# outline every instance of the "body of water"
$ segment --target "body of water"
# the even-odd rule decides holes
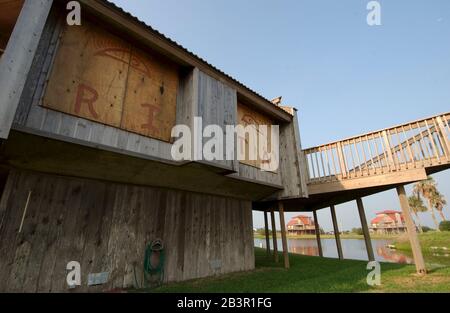
[[[413,264],[413,259],[399,252],[386,247],[392,242],[391,240],[377,239],[372,239],[372,244],[376,260],[383,262],[391,262],[407,264]],[[361,239],[341,239],[344,259],[368,260],[366,247],[365,246],[365,241]],[[317,241],[314,239],[288,239],[288,252],[313,256],[318,256],[319,252],[318,251]],[[324,257],[338,258],[336,243],[335,239],[321,239],[322,248]],[[254,238],[255,247],[266,248],[266,243],[265,239]],[[278,239],[278,250],[282,252],[282,244],[281,239]],[[272,240],[271,238],[270,243],[272,250]]]

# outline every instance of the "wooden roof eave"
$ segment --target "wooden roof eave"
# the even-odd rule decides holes
[[[278,122],[284,123],[288,123],[292,121],[292,115],[251,90],[242,84],[188,51],[174,42],[168,39],[136,19],[124,11],[103,0],[80,0],[82,7],[95,16],[100,18],[118,30],[125,33],[142,44],[163,54],[181,65],[195,67],[212,77],[226,84],[237,91],[239,97],[245,100],[258,110],[267,114]]]

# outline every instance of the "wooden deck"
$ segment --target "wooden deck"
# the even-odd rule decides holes
[[[308,182],[308,190],[311,195],[325,193],[387,185],[412,182],[424,179],[428,174],[448,168],[450,164],[450,113],[446,113],[427,118],[335,142],[304,150],[304,154],[307,161]]]
[[[334,142],[306,149],[301,152],[305,162],[305,171],[308,176],[308,197],[298,198],[279,198],[284,202],[286,211],[310,211],[342,203],[425,179],[431,174],[450,168],[450,113],[445,113],[376,131]],[[256,209],[272,207],[271,200],[266,203],[255,205]]]

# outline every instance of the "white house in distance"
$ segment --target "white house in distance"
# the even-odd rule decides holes
[[[406,231],[406,226],[405,221],[403,215],[401,211],[387,210],[385,211],[377,212],[375,218],[371,220],[371,224],[370,231],[374,233],[383,234],[398,233]]]

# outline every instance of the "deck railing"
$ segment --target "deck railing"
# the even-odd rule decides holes
[[[450,112],[428,118],[357,136],[303,150],[305,156],[310,183],[318,183],[336,181],[396,172],[404,170],[434,166],[450,162]]]

